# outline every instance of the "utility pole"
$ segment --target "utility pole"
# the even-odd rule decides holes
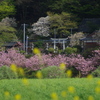
[[[26,41],[25,43],[26,32],[25,34],[26,25],[28,25],[24,23],[23,25],[22,23],[23,29],[23,49],[25,52]]]
[[[28,52],[28,38],[29,38],[27,34],[26,39],[26,55]]]
[[[23,49],[25,52],[25,22],[23,25]]]
[[[72,41],[73,43],[72,36],[72,27],[71,29],[71,42],[72,40],[71,45],[72,48]]]

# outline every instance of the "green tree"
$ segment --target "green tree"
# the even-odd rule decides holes
[[[90,18],[92,17],[93,19],[93,17],[97,18],[98,17],[99,19],[100,15],[100,0],[14,0],[14,3],[15,1],[17,11],[15,12],[17,12],[16,15],[17,20],[21,22],[22,23],[27,23],[31,24],[36,21],[41,17],[44,17],[48,15],[46,14],[48,11],[60,14],[61,12],[72,13],[73,13],[73,14],[78,16],[78,18],[88,18],[86,17]],[[2,0],[4,1],[6,0]]]
[[[16,11],[15,8],[13,0],[4,0],[0,2],[0,20],[8,16],[14,15]]]
[[[100,0],[55,0],[55,1],[51,3],[53,4],[48,5],[49,9],[54,12],[59,13],[64,12],[73,13],[77,15],[78,17],[83,18],[92,18],[90,17],[95,18],[93,17],[97,18],[98,17],[99,19],[100,15],[100,11],[99,13],[100,9]],[[53,0],[49,0],[51,1]]]
[[[51,33],[56,34],[57,37],[66,37],[70,35],[70,29],[72,28],[76,28],[77,27],[77,23],[73,20],[75,20],[75,16],[71,14],[63,12],[60,14],[50,14],[49,12],[50,20],[50,27]]]
[[[22,23],[27,23],[31,24],[35,21],[39,19],[39,17],[44,16],[47,14],[45,13],[49,10],[47,10],[48,8],[46,4],[46,2],[45,4],[43,0],[42,1],[40,0],[16,0],[16,3],[15,1],[17,10],[16,15],[16,19],[20,21]]]
[[[100,6],[100,0],[91,0],[93,1],[89,0],[78,0],[77,6],[75,6],[73,7],[73,11],[72,12],[77,14],[79,17],[84,18],[96,18],[100,17],[100,12],[99,14]]]
[[[6,26],[4,26],[0,25],[0,42],[6,42],[17,41],[17,38],[15,32],[16,34],[16,29],[12,27]]]
[[[16,32],[17,32],[15,28],[17,25],[16,20],[13,18],[5,17],[7,18],[3,18],[0,23],[0,46],[5,42],[17,41],[17,39]]]

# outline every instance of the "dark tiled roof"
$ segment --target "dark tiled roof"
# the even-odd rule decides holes
[[[92,40],[90,41],[100,40],[100,39],[90,38],[82,38],[79,40],[85,41],[87,41]]]
[[[20,42],[8,42],[4,44],[3,47],[13,47],[19,45],[19,46],[22,45],[18,43]]]

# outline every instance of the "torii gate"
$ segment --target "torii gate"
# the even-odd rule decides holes
[[[56,43],[63,43],[63,50],[65,50],[65,46],[66,40],[69,38],[51,38],[52,42],[53,40],[54,45],[54,49],[56,49]]]

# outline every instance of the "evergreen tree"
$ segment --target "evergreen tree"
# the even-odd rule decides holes
[[[76,28],[77,27],[77,23],[73,20],[75,20],[75,16],[71,14],[63,12],[60,14],[49,14],[50,18],[50,20],[49,20],[51,24],[50,23],[50,27],[51,33],[52,33],[56,35],[56,37],[61,37],[59,38],[64,37],[68,37],[70,34],[70,29],[72,28]]]
[[[15,14],[16,10],[15,12],[15,8],[13,0],[4,0],[0,2],[0,20],[4,18]]]

